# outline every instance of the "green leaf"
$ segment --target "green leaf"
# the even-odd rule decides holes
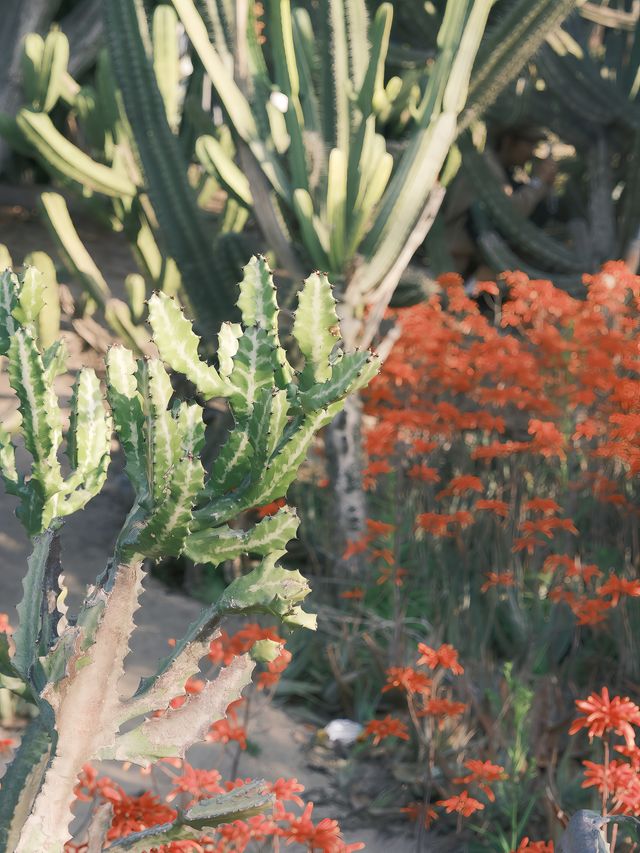
[[[307,388],[315,382],[327,381],[331,376],[330,356],[335,346],[339,341],[339,323],[330,286],[326,275],[316,272],[307,278],[298,297],[298,306],[293,327],[293,333],[305,358],[305,367],[300,378],[300,387]]]
[[[228,396],[230,391],[229,385],[221,378],[213,366],[207,364],[201,360],[198,354],[199,337],[193,332],[191,322],[186,319],[175,301],[163,293],[155,293],[149,301],[149,320],[153,330],[153,338],[163,359],[175,370],[184,374],[207,399],[216,396]]]
[[[294,510],[288,507],[284,507],[274,515],[266,517],[257,523],[252,529],[244,531],[225,527],[202,530],[188,536],[184,544],[184,553],[196,563],[210,563],[216,565],[245,553],[252,553],[265,556],[271,552],[284,550],[288,542],[295,537],[299,524],[299,520]]]

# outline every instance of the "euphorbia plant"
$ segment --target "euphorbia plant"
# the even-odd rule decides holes
[[[222,324],[215,367],[198,357],[198,339],[176,303],[162,293],[151,298],[148,312],[159,357],[137,362],[127,348],[112,346],[106,360],[107,410],[98,377],[92,369],[81,369],[75,384],[65,448],[70,472],[65,476],[58,456],[63,437],[62,417],[52,383],[65,367],[64,343],[58,342],[44,351],[39,347],[37,319],[43,305],[41,276],[32,268],[19,277],[7,271],[0,278],[0,353],[7,355],[10,382],[17,396],[22,417],[21,435],[33,461],[28,475],[18,472],[10,436],[1,434],[0,464],[7,488],[20,499],[18,513],[33,542],[19,612],[20,621],[11,644],[0,634],[1,682],[30,697],[38,709],[7,772],[0,793],[0,851],[61,851],[69,838],[70,806],[78,773],[86,762],[112,758],[145,765],[161,757],[183,756],[189,746],[200,739],[250,681],[254,663],[250,653],[239,655],[198,693],[188,695],[180,707],[169,706],[198,667],[227,615],[268,612],[290,626],[314,627],[315,618],[299,606],[310,589],[301,574],[278,565],[299,524],[295,512],[286,506],[247,529],[229,523],[244,511],[284,496],[316,432],[342,408],[347,395],[366,384],[378,367],[368,353],[343,353],[333,299],[325,276],[312,274],[301,289],[292,331],[306,364],[296,376],[278,339],[278,308],[270,272],[264,260],[256,257],[245,268],[238,304],[243,324]],[[148,558],[185,554],[196,561],[216,564],[244,553],[260,559],[250,573],[235,580],[213,606],[207,607],[134,694],[122,699],[119,690]],[[112,423],[120,440],[135,498],[109,561],[73,617],[66,611],[59,538],[63,518],[80,509],[103,487],[109,462]],[[204,802],[181,814],[153,844],[196,838],[202,829],[267,808],[271,796],[257,784]],[[203,400],[226,398],[236,423],[208,473],[199,458],[204,439]],[[189,378],[195,391],[188,399],[174,391],[165,365]],[[146,839],[122,839],[119,845],[140,850]]]

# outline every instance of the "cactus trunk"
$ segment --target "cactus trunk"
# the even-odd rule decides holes
[[[355,395],[350,397],[342,412],[327,426],[325,433],[325,449],[332,494],[332,507],[336,552],[341,555],[349,542],[360,539],[365,529],[366,514],[366,501],[362,486],[363,455],[362,438],[362,401]],[[356,556],[345,562],[347,570],[357,574],[362,566]]]
[[[82,767],[115,739],[118,723],[115,711],[119,701],[118,684],[123,673],[123,662],[129,651],[128,642],[134,627],[133,619],[141,589],[141,560],[118,567],[113,589],[109,595],[95,638],[95,653],[91,663],[66,676],[56,687],[56,695],[47,695],[46,687],[43,696],[53,704],[58,719],[55,749],[30,815],[21,833],[15,853],[31,853],[38,849],[59,853],[70,838],[69,827],[72,817],[70,806],[77,777]],[[105,593],[97,589],[93,598],[85,603],[85,609],[99,607]]]

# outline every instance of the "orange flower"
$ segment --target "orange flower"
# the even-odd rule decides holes
[[[571,601],[567,600],[577,620],[577,625],[595,625],[604,621],[608,610],[612,607],[611,602],[599,598],[595,599],[583,598]]]
[[[468,792],[464,791],[462,793],[445,800],[436,801],[436,804],[445,808],[447,814],[454,812],[460,813],[463,817],[468,817],[477,811],[484,809],[484,805],[477,800],[469,796]]]
[[[572,724],[569,730],[570,735],[574,734],[582,728],[586,728],[590,741],[595,737],[603,737],[607,732],[611,731],[625,738],[626,744],[630,747],[634,745],[635,739],[634,725],[640,725],[640,708],[627,697],[622,698],[617,696],[610,700],[608,688],[603,686],[600,695],[593,693],[585,700],[576,700],[576,705],[579,710],[584,712],[585,716],[578,717]]]
[[[416,520],[417,524],[421,529],[438,537],[445,537],[449,535],[448,525],[450,520],[450,515],[427,512],[419,515]]]
[[[436,499],[439,500],[445,497],[454,495],[459,496],[469,492],[477,492],[481,493],[485,490],[481,480],[477,476],[469,475],[462,475],[452,479],[447,487],[436,494]]]
[[[419,716],[431,716],[441,718],[439,722],[439,727],[442,728],[447,718],[455,719],[465,713],[468,707],[465,703],[436,698],[428,701],[419,713]]]
[[[611,596],[611,607],[617,606],[621,595],[625,595],[633,597],[640,597],[640,580],[631,580],[620,578],[612,572],[607,579],[597,590],[597,594],[602,597],[605,596]]]
[[[508,517],[510,510],[509,504],[503,501],[494,499],[490,500],[481,500],[476,501],[475,508],[477,510],[482,510],[491,512],[499,516],[504,518]]]
[[[225,744],[236,740],[241,750],[246,750],[247,746],[246,735],[246,731],[243,726],[233,725],[226,719],[221,719],[212,724],[206,737],[206,741],[219,742]]]
[[[402,689],[409,693],[420,693],[426,696],[430,691],[432,680],[422,673],[417,671],[411,667],[391,667],[386,670],[387,680],[386,684],[382,689],[383,693],[395,688]]]
[[[289,828],[283,833],[287,838],[287,843],[296,842],[311,851],[323,851],[323,853],[353,853],[364,848],[364,843],[346,844],[342,841],[339,824],[334,820],[327,818],[320,820],[317,825],[312,824],[311,817],[314,806],[311,802],[306,805],[302,815],[298,818],[290,817]]]
[[[489,572],[484,574],[487,579],[482,585],[480,589],[481,593],[486,593],[491,587],[500,586],[510,587],[515,585],[515,579],[512,572],[505,572],[501,573]]]
[[[408,816],[412,821],[423,820],[424,826],[427,830],[438,817],[437,812],[430,806],[425,808],[424,803],[412,802],[399,810]]]
[[[259,508],[256,511],[259,519],[263,519],[262,518],[276,514],[286,503],[286,501],[283,497]]]
[[[526,502],[524,507],[526,511],[531,511],[547,513],[556,512],[560,512],[561,508],[554,500],[547,498],[539,498],[534,498]]]
[[[511,851],[511,853],[554,853],[554,845],[553,841],[545,842],[543,841],[531,842],[528,837],[524,837],[515,851]]]
[[[378,745],[382,739],[389,737],[397,737],[403,740],[409,740],[407,725],[400,720],[387,714],[383,719],[377,720],[372,720],[366,723],[363,732],[364,737],[373,736],[373,746]]]
[[[354,588],[340,593],[340,597],[346,599],[362,600],[364,598],[365,592],[363,588],[359,587]]]
[[[464,671],[458,660],[458,652],[451,644],[442,644],[437,650],[430,647],[423,643],[418,643],[418,649],[421,653],[421,657],[417,660],[417,665],[426,664],[431,670],[441,665],[444,669],[448,669],[455,675],[461,675]]]
[[[436,469],[423,464],[414,464],[408,471],[408,476],[413,479],[428,483],[436,483],[440,481],[440,477]]]
[[[483,761],[471,759],[465,762],[464,766],[472,772],[463,777],[456,778],[453,780],[455,784],[466,784],[477,783],[480,788],[487,796],[491,802],[495,801],[495,795],[488,785],[504,779],[508,777],[504,771],[504,767],[493,764],[489,761]]]
[[[364,536],[357,540],[350,540],[347,542],[347,546],[342,556],[342,560],[348,560],[353,556],[363,553],[368,549],[371,539],[369,536]]]
[[[395,525],[372,519],[366,519],[367,527],[371,535],[380,536],[385,536],[395,532]]]

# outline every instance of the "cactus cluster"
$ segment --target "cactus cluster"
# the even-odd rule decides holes
[[[315,20],[303,5],[293,7],[289,0],[276,0],[265,5],[264,39],[258,39],[253,3],[247,19],[228,17],[224,2],[205,4],[215,15],[200,14],[205,5],[189,0],[174,0],[173,4],[198,57],[212,83],[240,149],[241,169],[209,134],[199,138],[195,151],[205,168],[211,170],[233,198],[252,207],[270,245],[293,276],[306,262],[328,271],[339,286],[346,309],[388,299],[406,262],[402,256],[416,229],[427,229],[423,211],[437,187],[439,173],[455,137],[458,115],[465,102],[471,69],[492,3],[488,0],[447,3],[438,38],[439,47],[407,146],[395,162],[376,126],[376,116],[387,104],[384,75],[393,11],[391,3],[381,4],[370,24],[364,0],[327,0],[318,7]],[[116,68],[122,59],[114,56],[121,30],[107,15]],[[134,78],[128,86],[122,77],[123,96],[133,104]],[[127,7],[127,0],[109,0],[108,8]],[[235,54],[235,68],[228,59]]]
[[[167,5],[157,7],[149,37],[153,58],[143,61],[149,75],[137,84],[142,100],[130,118],[126,115],[106,51],[99,55],[92,85],[79,86],[66,69],[70,49],[65,34],[54,29],[44,38],[34,33],[25,40],[23,56],[23,86],[25,103],[15,117],[0,115],[0,132],[20,151],[36,158],[56,182],[75,193],[83,204],[103,222],[126,235],[138,265],[138,273],[133,273],[134,302],[115,299],[79,236],[64,196],[54,191],[41,194],[41,212],[67,270],[86,289],[85,312],[100,308],[113,331],[140,353],[145,351],[148,339],[140,325],[146,315],[138,297],[144,280],[145,294],[156,289],[175,295],[181,292],[197,312],[202,327],[210,330],[233,313],[232,287],[241,266],[229,251],[235,233],[242,228],[249,212],[233,198],[226,201],[213,229],[209,228],[203,211],[220,185],[206,174],[193,179],[188,170],[195,125],[218,133],[199,104],[195,90],[180,98],[179,31],[175,12]],[[51,112],[61,103],[77,128],[75,143],[60,131]],[[145,139],[155,152],[159,172],[150,174]],[[220,144],[232,152],[230,137],[222,132]],[[209,270],[220,272],[214,287]]]
[[[0,435],[0,463],[5,484],[19,499],[18,514],[33,541],[19,612],[19,623],[10,648],[5,635],[0,635],[0,684],[29,698],[38,709],[0,789],[0,850],[30,853],[35,850],[62,851],[68,832],[75,777],[86,761],[114,758],[144,765],[160,757],[183,755],[249,682],[255,664],[249,653],[237,658],[178,709],[168,709],[170,699],[183,692],[185,681],[196,672],[225,616],[264,612],[291,626],[314,627],[315,618],[299,606],[310,590],[301,574],[278,564],[299,525],[296,512],[287,506],[248,527],[244,511],[285,495],[317,431],[343,407],[346,397],[367,383],[377,370],[377,361],[368,353],[343,351],[335,305],[326,276],[316,273],[306,278],[291,331],[305,362],[299,375],[290,364],[278,336],[279,313],[271,273],[264,259],[255,258],[245,267],[238,306],[243,322],[221,326],[215,365],[200,359],[198,338],[176,302],[161,291],[150,298],[149,318],[160,357],[137,360],[122,344],[111,347],[106,360],[107,407],[98,375],[85,367],[76,378],[66,442],[67,476],[61,467],[62,416],[52,384],[65,365],[64,347],[57,341],[44,349],[37,321],[45,299],[43,277],[32,267],[19,277],[7,270],[0,278],[0,352],[6,355],[10,382],[19,400],[22,438],[32,460],[29,472],[20,472],[9,435]],[[180,553],[212,566],[245,553],[252,556],[254,568],[231,583],[216,603],[206,608],[132,696],[120,697],[119,684],[142,588],[146,560]],[[109,462],[112,427],[120,440],[135,498],[110,560],[74,616],[67,612],[59,540],[63,518],[81,508],[103,487]],[[167,828],[166,840],[198,837],[198,831],[270,803],[259,785],[240,796],[206,801]],[[208,473],[200,460],[205,434],[202,402],[214,397],[226,399],[236,422]],[[195,393],[189,398],[174,391],[168,369],[187,377]],[[126,839],[119,843],[127,849],[139,840]],[[233,521],[243,512],[244,528]]]
[[[580,289],[581,273],[597,269],[602,262],[613,257],[623,257],[636,268],[640,251],[640,209],[637,189],[640,178],[640,109],[638,105],[637,52],[625,49],[629,42],[640,43],[640,21],[624,11],[623,4],[612,4],[601,14],[588,3],[568,18],[563,26],[550,34],[516,86],[506,89],[489,111],[488,117],[499,124],[517,123],[542,125],[575,149],[575,155],[566,161],[566,176],[561,193],[575,219],[570,233],[572,248],[547,235],[541,228],[517,215],[469,137],[462,140],[463,166],[476,190],[478,201],[474,214],[481,247],[489,265],[495,269],[518,268],[537,278],[550,278],[567,289]]]

